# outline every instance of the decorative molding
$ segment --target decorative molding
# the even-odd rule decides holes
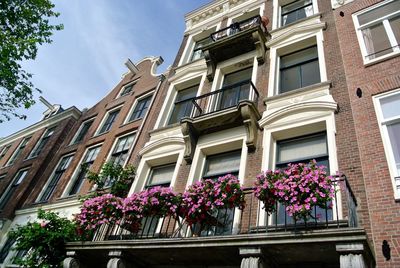
[[[180,137],[167,137],[169,138],[164,138],[156,141],[147,145],[142,149],[139,152],[139,156],[144,156],[142,155],[147,154],[156,149],[164,146],[173,145],[184,145],[185,143],[184,139]]]
[[[339,8],[340,7],[353,1],[354,0],[331,0],[332,8],[333,9]]]
[[[246,140],[246,144],[249,149],[253,150],[255,149],[257,144],[258,130],[259,128],[258,121],[261,117],[260,115],[253,105],[249,105],[248,103],[244,102],[240,102],[239,105],[239,109],[242,117],[243,123],[246,129],[247,138]]]

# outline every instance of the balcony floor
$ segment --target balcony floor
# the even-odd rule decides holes
[[[360,228],[337,228],[292,232],[278,232],[236,235],[205,237],[129,240],[85,242],[78,242],[68,243],[67,250],[76,252],[82,264],[91,267],[105,267],[108,260],[108,252],[113,251],[122,251],[126,262],[134,267],[240,267],[241,259],[238,248],[253,247],[262,247],[265,261],[270,262],[271,267],[339,267],[339,255],[336,251],[336,243],[363,243],[366,249],[365,255],[371,257],[371,251],[368,244],[365,230]]]

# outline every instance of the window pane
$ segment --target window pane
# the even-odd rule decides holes
[[[400,93],[395,95],[386,97],[381,99],[380,102],[382,110],[383,118],[386,119],[398,116],[400,116]]]
[[[151,98],[153,96],[149,96],[145,98],[138,101],[134,110],[129,120],[130,121],[144,117],[150,104]]]
[[[399,46],[400,42],[400,16],[398,16],[394,18],[390,20],[389,20],[391,27],[392,30],[396,38],[397,43]]]
[[[359,23],[360,25],[361,26],[367,23],[383,17],[396,11],[400,10],[400,2],[399,0],[395,0],[372,10],[362,14],[358,16]]]
[[[246,80],[250,80],[252,75],[252,72],[253,68],[251,67],[242,70],[225,75],[224,78],[223,87],[230,85],[232,85]]]
[[[317,45],[312,47],[308,48],[286,55],[282,56],[281,59],[280,68],[284,68],[289,67],[303,63],[304,62],[319,58],[318,57]]]
[[[312,15],[313,11],[312,0],[300,0],[287,5],[286,5],[282,7],[282,26],[283,26],[301,19]]]
[[[92,124],[93,122],[93,120],[90,121],[86,122],[83,123],[83,124],[81,128],[81,129],[76,137],[75,142],[74,140],[74,144],[82,141]]]
[[[241,151],[234,151],[236,152],[231,152],[223,154],[215,155],[207,157],[205,170],[204,175],[204,177],[210,177],[210,176],[226,174],[231,173],[236,173],[239,171],[240,163]]]
[[[328,154],[327,147],[326,135],[321,135],[311,136],[303,138],[286,141],[278,142],[278,154],[277,161],[278,163],[294,161],[298,162],[299,159],[311,159],[315,157]]]
[[[150,176],[149,180],[147,184],[148,186],[152,186],[168,184],[171,182],[175,168],[176,164],[174,162],[174,164],[163,166],[157,167],[153,167],[151,170]]]
[[[302,84],[301,82],[301,87],[303,87],[315,84],[321,82],[319,68],[319,64],[318,60],[316,60],[305,64],[301,66],[301,78]]]
[[[171,124],[181,121],[179,120],[186,116],[190,116],[193,106],[193,105],[192,101],[187,99],[190,99],[196,97],[199,85],[195,85],[195,86],[182,90],[179,91],[176,98],[175,102],[179,102],[181,103],[174,104],[174,108],[169,121],[169,124]],[[182,102],[179,101],[184,101],[185,100],[189,101]]]
[[[380,23],[365,29],[361,31],[364,39],[364,41],[369,59],[373,59],[380,56],[387,54],[393,51],[387,34],[384,27],[382,23]]]
[[[396,123],[394,124],[388,125],[388,127],[387,127],[391,144],[397,171],[397,175],[400,176],[400,123]]]
[[[280,93],[282,93],[290,91],[294,89],[300,88],[301,86],[300,67],[298,66],[287,69],[281,71],[280,81],[281,83],[280,89]]]

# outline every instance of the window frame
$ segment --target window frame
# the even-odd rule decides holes
[[[117,98],[120,98],[128,95],[133,93],[134,92],[134,88],[138,81],[138,79],[135,80],[130,82],[129,82],[122,86],[120,91],[119,92],[117,96]],[[129,91],[127,92],[125,92],[125,89],[129,87],[131,87]]]
[[[396,167],[396,163],[393,150],[391,149],[393,148],[391,143],[387,126],[393,124],[400,123],[400,115],[389,118],[385,120],[383,116],[381,103],[380,102],[382,99],[397,95],[400,95],[400,88],[381,94],[373,96],[373,101],[380,131],[383,145],[386,157],[386,162],[387,162],[393,188],[394,193],[394,197],[396,200],[400,200],[400,186],[398,190],[397,184],[400,185],[400,172],[399,175]]]
[[[67,154],[61,157],[56,166],[49,177],[49,178],[46,183],[38,197],[35,203],[39,203],[46,202],[50,199],[54,192],[57,186],[61,179],[64,175],[66,171],[70,166],[72,161],[73,161],[75,152],[71,154]],[[70,158],[67,162],[67,164],[62,171],[60,176],[56,179],[55,178],[56,174],[58,174],[61,172],[58,172],[59,167],[62,162],[65,158]],[[48,189],[53,182],[52,188],[49,192],[48,196],[44,201],[43,198]]]
[[[153,103],[154,99],[154,90],[151,91],[136,98],[132,107],[126,118],[125,124],[126,124],[145,118]],[[132,119],[133,114],[134,114],[136,109],[141,101],[146,100],[144,99],[149,99],[149,103],[147,108],[145,112],[142,117],[137,117]],[[143,108],[141,112],[142,114],[143,110]]]
[[[12,145],[13,144],[9,144],[4,146],[3,147],[0,154],[0,160],[2,160],[7,154]]]
[[[364,9],[357,12],[352,15],[356,33],[361,52],[362,57],[364,65],[368,65],[388,59],[396,56],[400,54],[400,40],[398,44],[394,45],[397,41],[394,35],[389,22],[390,19],[400,15],[400,10],[391,13],[383,17],[369,22],[361,26],[359,22],[358,17],[359,16],[394,1],[399,1],[397,0],[386,0]],[[372,54],[368,54],[366,46],[364,40],[363,35],[361,31],[372,26],[380,23],[381,21],[389,40],[392,47],[393,51],[387,54],[377,57],[373,59],[369,59],[368,56],[375,54],[378,52]]]
[[[121,112],[122,106],[122,105],[115,107],[107,111],[104,116],[101,123],[100,123],[98,128],[96,132],[95,131],[95,136],[103,135],[104,134],[109,132],[112,128],[117,119],[120,112]],[[104,130],[103,129],[103,128],[108,120],[111,114],[114,114],[112,113],[116,113],[111,123],[107,123],[109,125],[108,129]]]
[[[285,27],[291,27],[291,26],[308,19],[308,18],[312,17],[319,12],[318,4],[318,0],[311,0],[311,4],[313,8],[313,14],[304,18],[295,21],[287,24],[286,25],[282,25],[282,6],[289,5],[299,0],[273,0],[273,17],[272,28],[273,30]]]
[[[159,165],[151,166],[144,186],[144,189],[147,189],[159,186],[164,187],[170,187],[173,180],[173,177],[176,169],[177,163],[178,162],[174,162],[165,164]],[[169,183],[155,184],[150,184],[150,182],[154,174],[154,170],[156,169],[160,169],[165,168],[167,167],[171,167],[173,168],[172,177]]]
[[[6,189],[0,197],[0,211],[4,209],[4,206],[8,203],[10,198],[11,198],[14,193],[15,189],[23,182],[29,173],[29,167],[25,168],[22,168],[17,171],[13,178],[11,182],[7,187]],[[6,203],[2,203],[4,202],[5,199],[6,201]],[[24,174],[23,176],[19,174]]]
[[[176,122],[171,122],[172,118],[173,115],[176,109],[176,100],[178,97],[180,92],[193,88],[197,87],[197,90],[195,95],[194,98],[198,96],[200,89],[200,83],[196,84],[196,82],[194,85],[183,88],[179,90],[176,90],[176,92],[173,103],[173,107],[172,107],[171,111],[168,116],[167,125],[171,125],[177,123],[179,123],[182,118],[186,116],[187,115],[185,115]],[[180,103],[184,103],[184,102],[189,100],[193,98],[194,97],[185,99],[179,101]],[[193,105],[191,105],[189,116],[192,114],[193,110]],[[186,111],[186,108],[185,109]]]
[[[53,135],[56,130],[57,126],[51,126],[53,127],[48,127],[44,132],[41,137],[37,142],[32,150],[29,155],[27,159],[31,159],[36,157],[40,155],[46,145]],[[44,139],[46,139],[44,145],[42,145]],[[50,131],[51,131],[51,135],[48,135]],[[37,153],[38,148],[40,148],[40,149]]]
[[[238,177],[240,170],[240,165],[234,172],[224,173],[226,172],[221,172],[214,174],[206,176],[206,171],[208,170],[210,163],[210,158],[215,158],[222,157],[226,155],[232,155],[237,153],[239,156],[239,160],[241,157],[241,147],[240,149],[236,149],[228,151],[222,152],[215,154],[206,155],[204,162],[204,165],[202,173],[202,180],[209,179],[216,179],[219,177],[224,176],[228,174],[231,174],[235,176],[236,177]]]
[[[75,134],[71,140],[70,145],[73,145],[81,143],[84,139],[88,133],[88,132],[92,126],[95,119],[95,117],[90,118],[83,121],[82,122],[80,126]],[[86,131],[87,132],[83,135],[81,140],[79,141],[77,141],[77,138],[80,136],[81,132],[82,131],[84,126],[88,124],[90,124],[90,125]]]
[[[31,141],[32,136],[27,136],[29,137],[24,137],[23,139],[18,146],[17,149],[16,149],[8,160],[5,166],[10,166],[14,164],[17,159],[29,143],[30,139]]]
[[[97,143],[97,144],[87,147],[79,162],[79,163],[76,167],[71,179],[66,187],[62,196],[65,197],[74,196],[78,194],[82,187],[87,174],[87,172],[94,163],[96,159],[101,152],[102,147],[103,143]],[[94,160],[89,162],[93,162],[87,168],[85,174],[84,174],[82,179],[79,178],[81,174],[81,172],[83,172],[82,168],[82,164],[87,164],[88,162],[83,162],[87,156],[90,150],[95,149],[99,147],[99,151],[98,151]],[[71,194],[71,192],[75,187],[76,182],[77,184],[78,179],[81,180],[79,183],[80,184],[77,189],[76,192]]]

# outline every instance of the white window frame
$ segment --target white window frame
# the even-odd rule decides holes
[[[137,83],[139,79],[136,79],[136,80],[129,82],[121,87],[120,91],[119,91],[117,96],[116,99],[119,98],[132,94],[134,92],[134,88]],[[126,88],[130,86],[132,86],[132,88],[131,92],[128,93],[124,95],[121,95],[122,93],[125,89]]]
[[[73,145],[76,144],[76,139],[80,133],[83,127],[86,123],[92,122],[93,125],[93,123],[96,118],[97,117],[94,117],[87,119],[81,122],[80,126],[76,132],[71,140],[71,143],[70,141],[69,145]],[[92,126],[87,130],[89,131]],[[85,137],[87,134],[86,132]]]
[[[281,6],[286,5],[294,2],[298,0],[273,0],[273,11],[272,26],[272,30],[278,29],[278,28],[282,27],[281,22],[281,13],[282,15]],[[317,0],[312,0],[313,11],[313,15],[310,16],[306,18],[305,19],[309,18],[318,13],[319,13],[318,2]],[[288,24],[284,26],[290,25],[294,25],[297,23],[295,22]]]
[[[49,130],[53,129],[53,133],[51,135],[49,139],[53,136],[56,131],[57,126],[55,125],[54,125],[46,128],[46,129],[41,136],[39,140],[38,140],[33,148],[29,154],[27,158],[27,159],[31,159],[35,158],[40,155],[40,153],[45,149],[43,148],[42,150],[38,155],[34,156],[31,155],[36,151],[42,140]]]
[[[4,154],[0,159],[1,160],[5,157],[12,146],[12,144],[6,144],[6,146],[5,144],[1,150],[0,155],[1,156],[4,152]]]
[[[4,166],[11,166],[14,162],[15,164],[16,159],[12,159],[15,157],[16,157],[17,152],[19,151],[23,142],[27,139],[29,139],[25,145],[24,149],[26,148],[29,143],[31,138],[33,137],[31,136],[26,136],[28,137],[24,137],[21,141],[16,149],[11,156],[7,161],[6,165]],[[10,163],[11,160],[13,160],[13,163]]]
[[[245,10],[228,18],[227,22],[227,26],[229,26],[231,25],[233,20],[242,21],[243,19],[239,17],[243,17],[248,13],[249,13],[253,12],[258,9],[259,10],[258,15],[260,15],[262,17],[264,14],[265,7],[265,3],[264,3],[260,5],[255,7],[250,10]]]
[[[112,108],[106,112],[102,119],[102,120],[99,125],[96,131],[94,136],[97,136],[102,135],[109,132],[112,128],[113,126],[116,122],[116,120],[120,114],[120,113],[122,109],[122,105],[119,105],[119,106]],[[100,133],[100,131],[108,118],[110,114],[111,113],[117,110],[120,110],[111,127],[109,130],[104,132]]]
[[[136,98],[133,104],[124,121],[124,125],[129,123],[144,119],[147,115],[153,104],[155,97],[155,90],[153,90],[140,96]],[[139,118],[133,119],[135,120],[129,121],[129,120],[135,109],[138,104],[138,102],[150,96],[152,96],[150,100],[149,106],[144,116]]]
[[[395,184],[400,184],[400,178],[394,179],[400,176],[400,174],[397,174],[396,164],[387,128],[387,125],[400,122],[400,116],[396,116],[385,120],[382,111],[381,107],[380,100],[388,97],[400,94],[400,89],[396,89],[373,97],[373,101],[380,131],[387,161],[392,184],[394,193],[395,200],[400,200],[400,190],[397,190],[397,185]]]
[[[46,183],[43,187],[43,188],[37,198],[35,202],[42,202],[39,200],[43,197],[42,196],[46,190],[56,171],[56,170],[61,162],[64,158],[72,156],[72,158],[66,170],[70,167],[74,159],[73,155],[74,157],[75,152],[73,153],[67,154],[62,156],[57,163],[57,164],[54,168]],[[59,181],[59,183],[64,175],[64,173],[63,176],[61,176]],[[50,196],[51,198],[51,195]]]
[[[18,175],[23,172],[27,172],[26,173],[22,178],[22,180],[21,181],[21,176],[18,180],[19,182],[17,186],[15,187],[18,187],[25,179],[28,176],[30,167],[26,167],[28,168],[22,168],[17,171],[13,177],[13,178],[9,184],[6,188],[6,190],[1,194],[0,199],[0,205],[1,203],[7,195],[10,190],[17,181],[16,182],[17,175]]]
[[[381,2],[370,7],[362,10],[353,14],[353,20],[362,56],[364,65],[368,65],[388,59],[396,56],[400,54],[400,44],[397,44],[397,41],[392,31],[388,20],[393,17],[400,14],[400,10],[394,12],[384,17],[384,19],[381,18],[373,21],[366,24],[361,27],[358,20],[358,16],[370,11],[395,0],[387,0],[382,2]],[[393,49],[393,52],[371,59],[366,58],[368,55],[366,45],[365,47],[364,39],[362,34],[362,30],[377,23],[377,22],[382,21],[383,24],[390,43]]]
[[[115,138],[114,142],[113,143],[113,147],[112,145],[111,149],[108,154],[106,160],[106,164],[110,160],[114,150],[117,144],[120,139],[126,137],[130,135],[135,135],[131,146],[128,151],[128,155],[131,155],[137,139],[137,131],[133,131],[119,136]],[[125,160],[123,167],[125,167],[128,161],[129,157]]]
[[[305,34],[300,38],[292,39],[287,42],[283,42],[279,45],[271,47],[270,50],[270,69],[269,76],[268,93],[268,97],[278,95],[282,95],[279,93],[280,85],[280,57],[288,54],[294,52],[301,50],[303,48],[309,47],[315,45],[317,46],[318,56],[319,69],[320,73],[320,83],[328,82],[327,75],[323,43],[324,41],[322,29],[317,30],[317,31]],[[299,90],[295,89],[289,92]],[[298,44],[301,44],[298,48]]]
[[[81,165],[86,155],[89,150],[96,147],[100,147],[99,155],[101,152],[102,147],[103,143],[101,142],[102,143],[98,143],[86,148],[86,149],[81,157],[81,158],[78,164],[77,164],[73,173],[70,180],[65,188],[63,192],[62,197],[66,197],[75,196],[73,195],[69,195],[69,190],[70,192],[71,188],[78,176],[80,171]],[[96,160],[95,161],[96,163]],[[78,192],[79,194],[79,191]]]
[[[167,126],[171,116],[174,109],[175,100],[179,91],[187,88],[194,85],[199,84],[199,87],[197,92],[196,97],[200,96],[201,90],[203,88],[206,77],[206,74],[202,72],[200,75],[196,71],[195,75],[187,77],[184,79],[171,83],[168,89],[167,95],[165,99],[166,100],[163,104],[160,114],[157,119],[154,129]]]

